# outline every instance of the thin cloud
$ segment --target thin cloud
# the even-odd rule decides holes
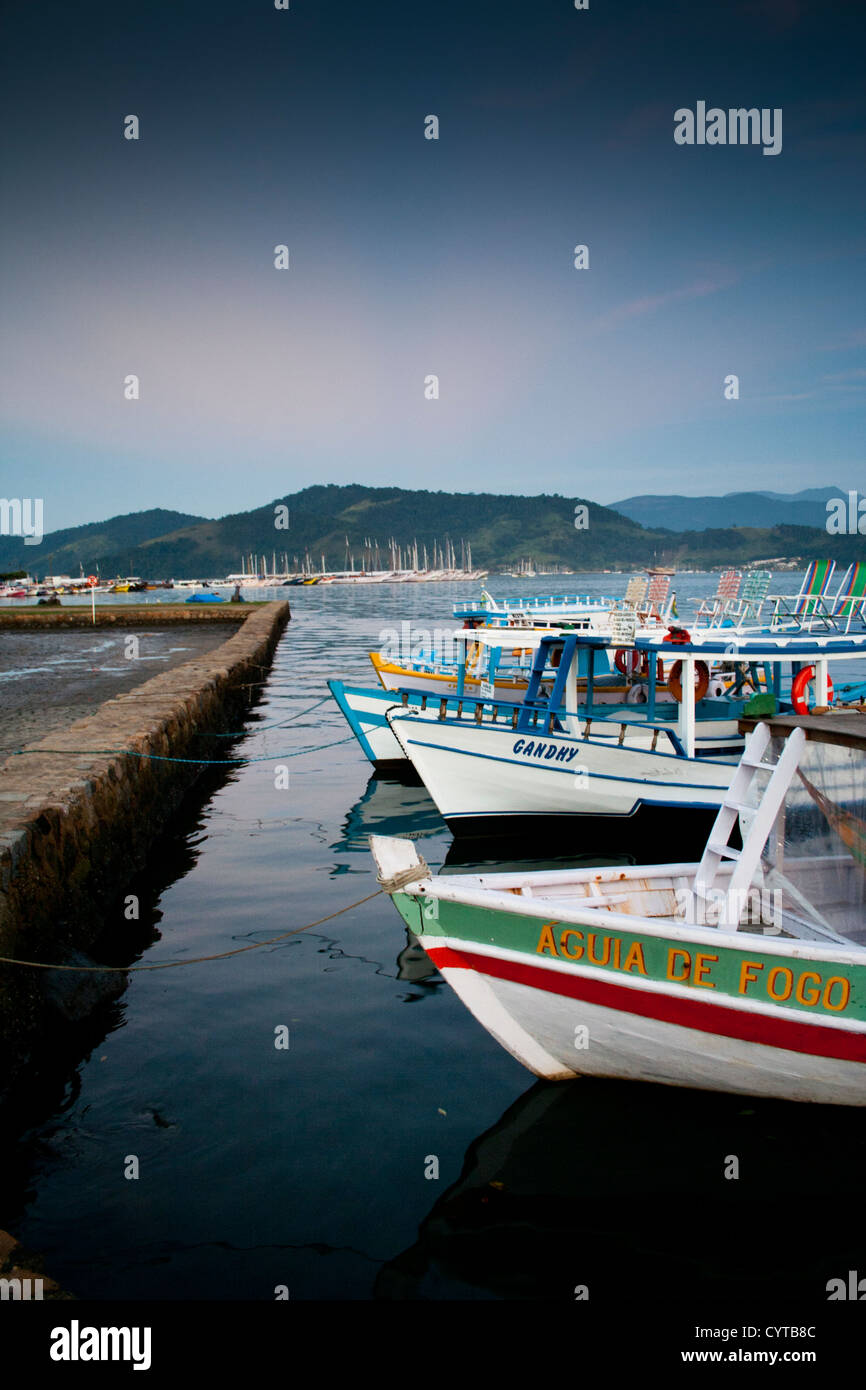
[[[615,327],[621,324],[657,311],[672,304],[684,302],[718,293],[728,288],[736,282],[737,277],[733,275],[729,277],[700,279],[687,286],[653,295],[646,295],[627,301],[611,310],[595,321],[594,327],[604,329]]]
[[[820,345],[817,350],[824,352],[846,351],[866,345],[866,328],[852,330],[841,338],[834,342]]]
[[[805,391],[797,393],[769,394],[758,398],[770,402],[782,402],[786,403],[814,399],[819,393],[815,391]]]
[[[866,367],[858,367],[835,373],[830,374],[826,374],[821,378],[825,382],[834,384],[841,383],[849,383],[866,379]]]

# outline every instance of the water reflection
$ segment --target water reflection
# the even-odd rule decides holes
[[[428,840],[439,835],[448,837],[442,869],[454,873],[461,872],[539,870],[581,866],[611,866],[638,863],[633,853],[611,851],[609,834],[602,850],[575,849],[575,830],[565,828],[558,840],[548,836],[540,843],[526,836],[511,839],[483,838],[452,840],[428,792],[423,784],[372,774],[360,799],[347,812],[338,840],[329,847],[337,852],[368,855],[370,834]],[[336,872],[346,872],[346,866],[337,865]]]
[[[754,1305],[792,1297],[826,1300],[826,1282],[862,1265],[863,1235],[862,1173],[866,1150],[866,1116],[846,1108],[788,1105],[680,1089],[586,1078],[566,1084],[537,1082],[469,1147],[460,1178],[433,1205],[413,1245],[382,1267],[374,1293],[382,1299],[466,1298],[575,1299],[575,1289],[585,1285],[592,1303],[714,1298]],[[725,1177],[735,1158],[740,1177]]]
[[[126,1025],[127,973],[30,969],[0,965],[0,1006],[3,1016],[3,1046],[0,1050],[0,1129],[6,1137],[21,1136],[21,1143],[0,1145],[0,1190],[3,1200],[3,1225],[15,1227],[31,1196],[32,1175],[39,1162],[51,1159],[53,1142],[80,1096],[82,1068],[96,1057],[108,1038]],[[219,787],[229,784],[237,774],[232,770],[210,766],[187,793],[166,833],[153,845],[147,869],[130,877],[124,891],[99,914],[94,912],[86,928],[78,923],[76,934],[87,950],[71,948],[65,938],[64,923],[58,922],[56,936],[40,941],[37,957],[62,966],[91,967],[97,963],[115,968],[135,965],[161,937],[162,897],[167,888],[192,872],[204,847],[206,805]],[[129,918],[125,908],[131,894],[137,903],[137,917]]]
[[[424,786],[419,783],[408,784],[398,778],[373,775],[369,780],[362,796],[347,813],[338,840],[330,847],[336,851],[346,853],[369,853],[368,838],[370,834],[409,837],[419,839],[442,833],[444,829],[444,823]]]
[[[438,980],[438,971],[412,931],[406,928],[407,943],[397,957],[397,979],[417,983],[435,978]]]

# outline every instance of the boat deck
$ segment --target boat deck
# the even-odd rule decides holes
[[[795,727],[803,728],[807,738],[866,751],[866,708],[823,715],[800,715],[782,714],[762,717],[762,722],[766,723],[774,736],[786,737]],[[750,733],[759,720],[744,717],[739,720],[740,733]]]

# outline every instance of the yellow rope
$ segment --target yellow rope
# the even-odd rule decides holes
[[[14,958],[0,957],[0,964],[12,964],[54,970],[102,973],[128,973],[172,968],[223,959],[248,951],[271,945],[325,923],[381,895],[383,890],[379,890],[330,914],[299,928],[281,934],[268,940],[257,942],[225,952],[177,961],[124,967],[58,965]]]

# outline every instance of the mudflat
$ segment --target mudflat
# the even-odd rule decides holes
[[[213,650],[233,636],[233,629],[220,624],[200,626],[185,624],[163,629],[115,629],[4,632],[0,638],[0,758],[88,714],[104,701],[134,688],[159,673]]]

